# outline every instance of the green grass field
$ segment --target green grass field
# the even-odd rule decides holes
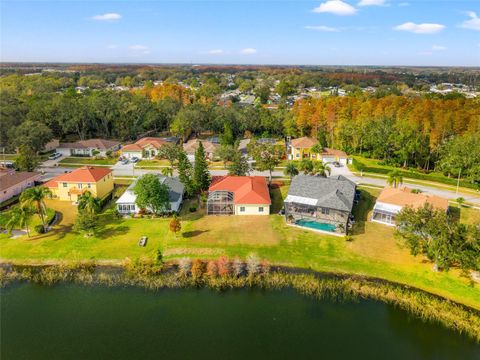
[[[59,162],[59,164],[63,165],[68,164],[75,164],[96,165],[114,165],[118,160],[119,159],[113,158],[105,158],[100,159],[81,157],[66,157]]]
[[[204,208],[192,213],[188,211],[190,204],[197,200],[190,200],[183,206],[181,234],[176,237],[168,231],[169,218],[115,218],[109,210],[100,215],[101,226],[96,237],[86,237],[73,231],[72,224],[75,218],[76,209],[68,203],[50,200],[48,205],[64,213],[62,222],[49,234],[11,239],[6,235],[0,235],[1,260],[19,263],[34,263],[88,259],[107,260],[120,263],[123,259],[147,256],[153,256],[157,249],[161,249],[166,259],[185,257],[215,258],[221,255],[244,257],[251,253],[255,253],[273,263],[329,272],[348,273],[376,277],[414,286],[470,306],[480,310],[480,285],[473,286],[455,270],[447,272],[433,272],[431,263],[420,257],[412,257],[406,249],[402,248],[394,236],[394,229],[383,225],[366,221],[379,190],[363,189],[363,200],[355,211],[357,221],[352,242],[347,242],[342,238],[320,234],[286,225],[282,216],[204,216]],[[287,189],[286,185],[279,183],[272,190],[272,215],[279,210]],[[459,217],[466,221],[475,221],[480,216],[476,210],[461,208]],[[139,238],[144,235],[149,237],[147,246],[143,248],[137,245]]]

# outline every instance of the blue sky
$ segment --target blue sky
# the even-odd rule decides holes
[[[196,63],[293,64],[344,65],[419,65],[480,66],[480,0],[334,0],[312,1],[132,1],[0,1],[0,60],[5,61],[97,62]]]

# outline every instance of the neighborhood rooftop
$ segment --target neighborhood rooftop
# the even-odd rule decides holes
[[[265,178],[261,176],[227,176],[223,177],[214,177],[212,180],[212,184],[209,189],[209,192],[218,191],[228,191],[234,193],[233,204],[244,204],[248,205],[259,204],[271,204],[271,200]]]
[[[395,205],[403,207],[405,206],[409,206],[415,209],[422,207],[426,203],[428,203],[434,207],[438,209],[447,210],[448,206],[448,200],[434,195],[419,193],[413,193],[411,189],[404,187],[400,188],[384,188],[377,199],[377,202]]]
[[[340,175],[335,177],[323,178],[325,177],[306,175],[299,175],[293,178],[288,195],[285,200],[285,203],[297,203],[315,206],[320,206],[328,208],[350,212],[352,210],[356,187],[355,183]]]
[[[72,172],[60,175],[52,179],[45,184],[45,186],[50,187],[58,187],[57,182],[90,182],[94,183],[100,180],[104,177],[112,172],[112,170],[105,168],[101,168],[95,167],[85,166],[72,171]]]
[[[107,150],[120,144],[120,142],[111,140],[102,139],[98,139],[81,140],[71,143],[60,143],[58,148],[77,148],[82,149],[95,148],[103,150]]]

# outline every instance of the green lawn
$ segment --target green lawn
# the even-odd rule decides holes
[[[350,273],[377,277],[414,286],[468,305],[480,310],[480,285],[471,286],[468,280],[459,276],[457,271],[434,273],[432,269],[432,264],[419,257],[415,258],[399,245],[392,228],[366,221],[379,190],[363,189],[361,206],[355,209],[357,221],[352,242],[347,242],[342,238],[320,234],[286,225],[282,216],[203,216],[204,208],[190,214],[188,207],[197,200],[190,200],[183,206],[181,235],[175,236],[168,231],[169,219],[133,218],[116,219],[108,210],[100,216],[102,224],[99,234],[95,237],[87,238],[71,230],[75,209],[68,210],[69,204],[61,203],[64,219],[51,233],[30,238],[9,239],[6,235],[0,235],[0,258],[18,263],[89,259],[121,261],[127,257],[153,256],[157,249],[161,249],[167,259],[186,257],[214,258],[221,255],[246,257],[249,253],[255,253],[273,263],[331,272]],[[272,191],[272,213],[276,213],[281,207],[281,199],[286,193],[287,186],[279,184]],[[480,215],[470,208],[466,213],[462,207],[460,217],[468,220]],[[149,238],[147,246],[143,248],[136,244],[143,234]]]
[[[353,171],[386,175],[390,172],[395,169],[400,171],[404,178],[416,179],[421,180],[435,182],[453,186],[457,185],[457,178],[450,178],[442,174],[443,173],[433,172],[425,173],[413,168],[405,169],[382,164],[381,160],[371,159],[358,156],[353,156],[353,163],[348,167]],[[471,189],[478,189],[478,186],[468,181],[460,179],[460,186]]]
[[[162,159],[161,160],[157,159],[142,159],[144,160],[140,160],[137,164],[136,162],[135,167],[139,168],[146,167],[144,168],[153,167],[168,167],[170,166],[170,162],[168,160]]]
[[[114,165],[118,160],[119,159],[113,158],[106,158],[98,159],[86,157],[66,157],[59,162],[59,164],[63,165],[68,164],[75,164],[96,165]]]

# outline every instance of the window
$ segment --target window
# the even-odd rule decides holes
[[[327,208],[321,208],[321,213],[327,215],[329,214],[329,209]]]
[[[296,157],[299,158],[300,156],[300,154],[298,153],[296,153]]]
[[[67,183],[63,183],[63,187],[65,188],[69,185]]]
[[[91,188],[91,184],[89,182],[87,185],[88,188]]]
[[[264,212],[264,207],[259,207],[258,210],[260,212]]]
[[[78,183],[77,186],[79,189],[82,189],[82,183]]]
[[[240,212],[245,212],[245,207],[243,206],[240,207]]]

